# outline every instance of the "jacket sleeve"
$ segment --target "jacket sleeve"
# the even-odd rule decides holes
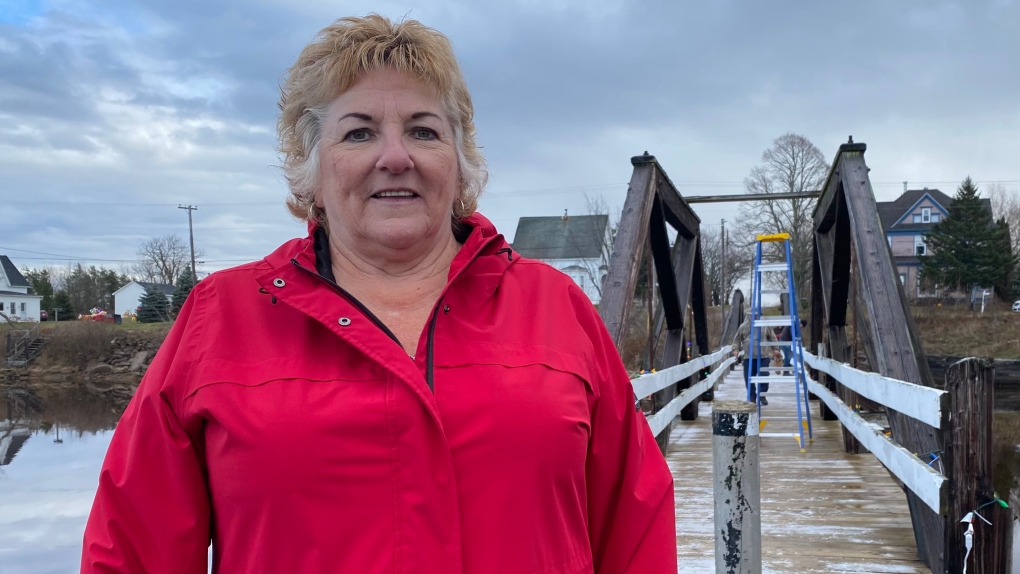
[[[100,473],[98,489],[84,534],[81,568],[82,574],[145,573],[206,574],[210,532],[210,508],[205,479],[203,457],[195,440],[200,429],[186,429],[174,407],[174,392],[170,390],[175,378],[185,378],[187,370],[181,355],[187,355],[185,335],[189,319],[193,319],[196,293],[192,293],[145,375],[116,428]]]
[[[749,319],[745,319],[738,328],[731,342],[731,344],[736,351],[746,351],[745,347],[749,336],[750,326]]]
[[[598,324],[600,348],[600,392],[593,408],[591,438],[586,472],[588,488],[589,531],[596,574],[675,574],[677,570],[677,554],[673,480],[669,469],[643,416],[636,409],[632,385],[616,349],[600,320]]]

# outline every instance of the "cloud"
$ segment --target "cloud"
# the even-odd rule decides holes
[[[1014,159],[1020,154],[1019,42],[1010,27],[1020,15],[1014,2],[935,2],[905,6],[876,2],[842,6],[804,3],[648,2],[639,10],[624,0],[584,3],[524,0],[485,4],[461,0],[439,3],[357,2],[343,6],[353,15],[376,11],[397,19],[407,14],[446,33],[453,40],[474,97],[479,135],[493,176],[481,209],[511,236],[518,216],[584,211],[583,191],[605,194],[611,205],[621,205],[630,173],[629,157],[647,150],[656,155],[685,194],[741,192],[740,182],[774,138],[790,130],[807,136],[830,157],[849,134],[869,144],[868,159],[881,200],[898,191],[897,181],[956,181],[969,174],[978,180],[1020,180]],[[282,208],[287,189],[275,166],[275,107],[284,71],[318,30],[340,15],[333,4],[289,0],[145,2],[126,0],[54,0],[45,4],[19,2],[20,17],[0,21],[0,190],[8,215],[0,224],[3,247],[120,260],[132,260],[137,245],[149,235],[188,231],[177,203],[198,204],[196,238],[210,256],[209,270],[264,253],[304,229]],[[735,212],[733,205],[698,206],[706,223]],[[8,252],[21,266],[47,263],[24,252]]]

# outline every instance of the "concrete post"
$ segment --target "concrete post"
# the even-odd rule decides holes
[[[759,465],[759,421],[756,407],[753,403],[742,401],[719,401],[713,404],[712,415],[713,442],[714,510],[716,574],[761,574],[760,470]]]

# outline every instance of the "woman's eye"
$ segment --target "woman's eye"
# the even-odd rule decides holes
[[[419,127],[421,128],[415,128],[411,131],[414,138],[422,140],[428,140],[437,139],[438,137],[437,133],[433,129],[428,128]]]
[[[369,138],[369,133],[367,129],[357,129],[351,131],[347,133],[344,139],[345,141],[356,142],[366,142]]]

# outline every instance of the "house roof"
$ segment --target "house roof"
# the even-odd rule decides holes
[[[155,287],[159,292],[167,296],[172,296],[176,288],[175,285],[140,281],[133,281],[135,280],[129,282],[114,292],[113,295],[116,295],[131,285],[136,284],[147,290],[151,287]]]
[[[43,297],[39,295],[28,294],[20,292],[8,291],[4,290],[0,290],[0,295],[9,296],[13,296],[29,298],[38,299],[42,299]]]
[[[171,284],[166,284],[147,282],[137,281],[133,281],[147,290],[151,288],[155,288],[159,292],[163,294],[168,296],[172,296],[175,290],[175,286]]]
[[[904,230],[929,231],[934,224],[928,223],[915,224],[911,221],[905,222],[898,225],[896,223],[927,194],[947,212],[954,199],[937,189],[926,189],[909,190],[900,195],[896,200],[888,202],[876,202],[883,229],[887,231],[894,230]],[[986,198],[981,198],[982,203],[990,213],[992,213],[990,200]]]
[[[11,285],[15,287],[31,287],[31,285],[18,270],[6,255],[0,255],[0,265],[3,269],[3,271]]]
[[[522,217],[519,220],[512,248],[522,256],[541,260],[560,259],[579,259],[598,258],[602,256],[609,219],[608,215],[585,215],[581,216]]]

